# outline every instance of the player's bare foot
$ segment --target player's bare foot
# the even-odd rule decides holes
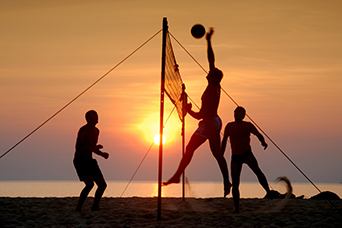
[[[162,183],[163,186],[168,186],[166,185],[180,183],[180,178],[174,177],[171,178],[167,181]]]
[[[224,197],[225,197],[230,194],[230,190],[232,186],[232,185],[233,184],[229,183],[225,185],[224,188]]]

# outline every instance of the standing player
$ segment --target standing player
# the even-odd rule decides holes
[[[246,112],[243,107],[237,107],[234,112],[235,121],[227,124],[224,134],[222,142],[221,152],[224,154],[226,147],[228,137],[230,137],[231,149],[232,154],[231,161],[231,165],[232,185],[233,183],[232,191],[233,199],[235,207],[234,213],[239,213],[239,201],[240,195],[239,191],[240,177],[241,172],[243,163],[247,164],[257,176],[259,182],[265,190],[267,194],[266,194],[265,198],[268,198],[270,191],[267,180],[265,176],[259,167],[257,161],[252,152],[250,144],[250,133],[256,135],[265,150],[268,146],[263,137],[255,127],[252,123],[244,121],[243,120],[245,116]]]
[[[73,162],[78,175],[79,179],[85,183],[85,186],[81,192],[77,206],[76,211],[80,212],[83,204],[86,198],[93,187],[95,182],[98,187],[95,194],[93,205],[91,209],[94,211],[99,211],[99,202],[107,186],[106,182],[98,165],[96,160],[92,156],[92,152],[103,157],[106,159],[109,157],[109,154],[105,152],[101,152],[100,149],[104,147],[101,144],[97,145],[99,133],[99,129],[95,126],[98,122],[98,116],[95,110],[91,110],[86,113],[86,118],[87,124],[80,128],[77,138],[76,145],[76,150]]]

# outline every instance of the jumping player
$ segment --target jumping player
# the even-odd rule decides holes
[[[227,163],[220,150],[220,131],[222,127],[222,123],[220,118],[218,115],[218,109],[220,98],[220,92],[221,88],[220,83],[223,76],[223,72],[215,67],[215,60],[211,42],[211,38],[213,34],[213,30],[212,27],[206,35],[207,45],[207,54],[210,70],[209,74],[206,77],[208,84],[201,98],[202,102],[201,107],[199,112],[193,112],[191,103],[187,104],[186,111],[194,118],[200,120],[198,129],[195,131],[186,147],[185,154],[181,160],[178,168],[174,175],[166,182],[162,185],[166,185],[180,182],[180,177],[190,162],[196,149],[204,143],[208,138],[211,151],[218,163],[224,180],[224,196],[229,194],[231,186],[228,173]]]

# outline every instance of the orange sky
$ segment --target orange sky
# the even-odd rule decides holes
[[[205,39],[194,39],[189,32],[193,24],[200,23],[207,28],[214,27],[213,45],[216,58],[216,64],[225,74],[221,85],[238,103],[246,108],[248,113],[258,124],[314,182],[342,182],[341,160],[342,106],[341,102],[342,70],[342,3],[338,1],[193,1],[0,1],[1,50],[0,57],[0,94],[1,116],[0,121],[1,155],[144,42],[161,29],[163,16],[168,18],[170,31],[207,70]],[[97,110],[100,117],[99,127],[101,132],[99,141],[111,155],[109,160],[98,159],[106,178],[113,180],[129,179],[149,147],[153,137],[148,142],[146,135],[155,135],[146,125],[158,124],[161,51],[161,33],[78,100],[14,150],[0,160],[0,180],[77,179],[72,162],[77,131],[84,123],[84,113],[91,108]],[[287,176],[294,181],[306,181],[301,175],[273,145],[264,152],[257,140],[252,138],[253,149],[262,169],[271,182],[279,176]],[[206,85],[205,74],[176,43],[172,41],[182,77],[187,87],[187,92],[196,103],[200,105],[200,97]],[[196,153],[187,171],[190,180],[221,180],[219,169],[206,143]],[[165,145],[164,166],[164,179],[168,178],[177,167],[180,157],[179,123],[175,112],[170,121],[173,140]],[[155,180],[157,175],[157,147],[154,147],[135,178]],[[234,104],[222,93],[219,113],[224,125],[233,119]],[[196,128],[198,122],[187,117],[187,140]],[[246,166],[242,176],[242,181],[257,181]],[[167,99],[165,115],[170,113],[172,106]],[[230,148],[225,156],[230,163]]]

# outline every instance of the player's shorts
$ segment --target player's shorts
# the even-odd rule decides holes
[[[231,158],[231,162],[234,163],[232,162],[236,162],[240,164],[246,163],[246,161],[247,157],[251,155],[254,156],[252,152],[250,151],[248,151],[243,154],[233,154]]]
[[[80,181],[84,181],[86,176],[92,176],[94,180],[95,179],[103,178],[103,175],[100,169],[96,160],[92,158],[76,157],[75,157],[73,161],[73,163]]]
[[[219,116],[216,116],[218,117],[203,119],[203,120],[199,122],[197,130],[193,133],[197,135],[198,135],[207,139],[218,137],[220,137],[220,133],[222,126],[222,122]]]

